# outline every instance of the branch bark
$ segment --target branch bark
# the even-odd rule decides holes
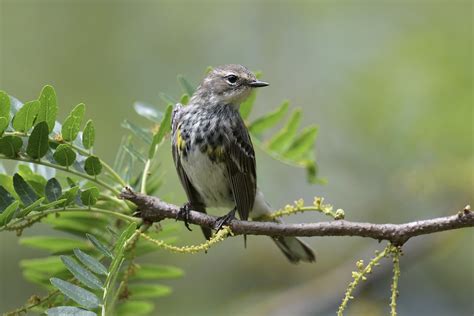
[[[401,246],[412,237],[468,227],[474,227],[474,214],[467,205],[463,210],[454,215],[400,224],[379,224],[336,220],[328,222],[324,222],[301,224],[283,224],[271,222],[232,220],[229,225],[234,235],[255,235],[278,236],[357,236],[390,241],[393,245]],[[151,222],[158,222],[166,218],[182,220],[177,218],[180,207],[163,201],[158,198],[135,192],[128,188],[124,188],[120,194],[121,198],[132,202],[137,205],[142,219]],[[214,228],[217,217],[190,210],[188,222],[204,227]]]

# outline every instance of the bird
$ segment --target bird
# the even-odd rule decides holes
[[[190,210],[206,213],[207,208],[226,208],[231,210],[225,215],[217,218],[214,228],[218,230],[233,220],[237,211],[241,220],[254,219],[271,214],[272,210],[257,185],[255,153],[249,132],[239,112],[240,104],[246,100],[254,89],[268,86],[268,83],[257,79],[254,73],[242,65],[230,64],[214,68],[206,75],[189,100],[188,105],[176,104],[172,113],[172,129],[171,138],[173,158],[177,173],[188,200],[181,209],[178,216],[184,219],[186,227],[190,229],[187,222]],[[315,254],[309,246],[297,237],[271,237],[291,263],[315,261]],[[205,227],[200,227],[208,240],[212,235],[212,229]],[[275,222],[282,222],[278,218]]]

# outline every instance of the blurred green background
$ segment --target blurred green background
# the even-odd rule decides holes
[[[176,75],[182,73],[195,84],[201,79],[207,66],[239,62],[262,73],[271,86],[260,91],[253,117],[271,110],[287,99],[304,110],[303,124],[315,123],[320,126],[317,151],[320,174],[330,182],[323,186],[306,184],[304,171],[285,166],[257,150],[259,185],[276,208],[301,197],[310,202],[315,194],[344,209],[348,220],[398,223],[453,214],[473,200],[473,5],[471,1],[320,1],[308,2],[286,1],[26,1],[0,0],[0,88],[24,101],[37,98],[42,86],[49,83],[57,89],[62,120],[76,103],[86,102],[87,116],[96,122],[98,154],[111,162],[124,131],[119,125],[125,118],[145,124],[133,111],[132,104],[136,99],[164,107],[158,92],[180,96]],[[318,252],[318,264],[294,266],[288,263],[268,238],[250,236],[246,250],[241,238],[229,239],[204,254],[190,256],[157,252],[146,257],[149,261],[173,264],[186,270],[185,278],[169,281],[175,294],[157,301],[155,315],[334,315],[358,259],[367,259],[384,246],[370,239],[339,237],[306,239]],[[401,263],[402,270],[399,306],[399,315],[474,315],[474,233],[471,228],[417,238],[407,245]],[[1,250],[0,313],[18,306],[39,290],[22,279],[18,260],[45,254],[19,246],[14,233],[1,233],[0,238]],[[392,264],[386,259],[349,305],[348,315],[387,315]],[[163,161],[166,182],[161,194],[176,203],[184,203],[184,195],[171,164],[171,154],[167,145],[158,158]],[[191,233],[181,228],[180,243],[198,243],[203,240],[197,229]],[[292,222],[327,220],[318,214],[306,214],[288,218]],[[24,233],[30,235],[50,230],[40,225]]]

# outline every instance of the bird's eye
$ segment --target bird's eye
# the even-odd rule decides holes
[[[233,84],[235,84],[237,82],[238,78],[236,75],[230,75],[226,76],[226,78],[228,82],[228,83]]]

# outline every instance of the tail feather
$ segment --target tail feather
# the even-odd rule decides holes
[[[308,262],[314,262],[316,259],[315,255],[312,249],[305,243],[297,237],[273,237],[273,239],[276,244],[287,258],[293,263],[297,263],[301,261]]]
[[[300,239],[296,237],[283,237],[279,236],[277,237],[272,237],[272,238],[276,244],[287,258],[293,263],[297,263],[301,261],[308,262],[314,262],[316,259],[315,255],[312,249],[305,243]],[[266,202],[262,193],[260,190],[258,190],[256,196],[253,208],[251,214],[250,214],[253,219],[257,219],[260,217],[271,214],[271,206]],[[278,219],[274,219],[275,222],[282,223],[281,219],[276,218]]]

